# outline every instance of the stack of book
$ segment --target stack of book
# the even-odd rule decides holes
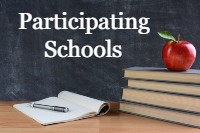
[[[120,105],[120,111],[124,112],[138,115],[151,118],[177,123],[200,128],[200,70],[189,70],[185,72],[171,72],[164,68],[133,67],[125,69],[124,77],[128,80],[128,86],[123,89],[123,94],[122,99]]]

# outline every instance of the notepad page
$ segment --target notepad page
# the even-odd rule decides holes
[[[98,114],[104,104],[108,104],[108,103],[96,99],[81,95],[67,91],[63,91],[58,94],[58,98],[65,99],[63,100],[70,101],[76,104],[81,105],[96,112]]]
[[[28,116],[40,123],[44,125],[46,125],[56,123],[71,121],[79,119],[96,115],[96,113],[90,109],[84,107],[70,102],[56,97],[51,97],[38,101],[35,102],[35,103],[47,105],[56,106],[68,107],[69,108],[69,112],[65,113],[42,109],[30,107],[30,103],[19,104],[15,104],[14,107]]]

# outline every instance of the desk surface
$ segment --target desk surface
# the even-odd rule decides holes
[[[120,104],[116,103],[112,104],[112,109],[108,114],[104,116],[91,118],[87,119],[65,123],[56,124],[47,126],[43,126],[23,114],[12,107],[13,104],[18,102],[0,102],[0,133],[16,133],[20,132],[21,133],[55,133],[53,132],[60,133],[58,132],[67,133],[122,133],[131,133],[135,132],[144,133],[168,133],[166,132],[175,133],[200,133],[200,129],[193,128],[175,124],[160,121],[128,114],[123,113],[119,113],[116,111]]]

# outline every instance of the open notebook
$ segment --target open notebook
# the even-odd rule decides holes
[[[98,115],[102,115],[106,114],[109,110],[109,104],[105,102],[91,98],[77,94],[71,92],[65,91],[63,91],[58,94],[58,97],[51,97],[43,99],[44,100],[36,101],[35,103],[47,105],[68,107],[70,111],[66,113],[47,110],[36,108],[31,107],[30,104],[31,103],[15,104],[14,107],[25,114],[43,125],[53,124],[56,123],[67,122],[81,119],[91,117]]]

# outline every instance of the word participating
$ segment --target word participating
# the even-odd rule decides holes
[[[45,18],[37,17],[33,17],[32,14],[28,13],[19,13],[20,17],[20,28],[18,29],[27,29],[26,23],[31,23],[34,30],[52,29],[61,30],[71,29],[72,30],[79,30],[77,29],[86,30],[84,34],[93,34],[92,30],[98,29],[103,30],[111,30],[109,29],[116,30],[121,30],[126,29],[130,30],[131,29],[138,30],[139,35],[140,34],[147,34],[150,32],[150,28],[145,25],[147,25],[150,18],[142,17],[137,20],[135,17],[128,17],[124,18],[123,16],[123,12],[119,12],[119,14],[117,18],[115,14],[111,14],[111,18],[103,17],[102,17],[98,19],[94,17],[84,17],[84,12],[79,12],[80,17],[79,18],[75,17],[68,18],[67,16],[67,12],[62,12],[62,17],[59,17],[59,15],[55,13],[53,17],[43,17]]]

